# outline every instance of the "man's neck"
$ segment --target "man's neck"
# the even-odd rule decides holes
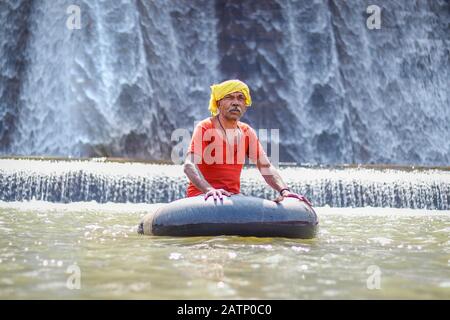
[[[235,129],[237,128],[237,124],[238,120],[228,119],[226,119],[221,113],[220,115],[219,113],[218,118],[225,129]]]

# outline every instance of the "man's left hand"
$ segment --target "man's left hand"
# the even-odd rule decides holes
[[[312,207],[312,203],[304,196],[299,194],[293,193],[286,190],[286,191],[283,192],[283,195],[278,196],[277,198],[273,200],[273,201],[277,203],[281,202],[284,198],[288,197],[295,198],[299,199],[299,200],[304,202],[310,206]]]

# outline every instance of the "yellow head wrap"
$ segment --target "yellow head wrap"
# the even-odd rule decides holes
[[[228,94],[235,92],[240,92],[244,94],[246,100],[245,102],[247,106],[250,106],[252,102],[251,100],[250,91],[247,85],[243,82],[239,80],[228,80],[219,84],[215,84],[211,86],[211,96],[209,106],[210,113],[214,116],[218,114],[217,101],[224,97]]]

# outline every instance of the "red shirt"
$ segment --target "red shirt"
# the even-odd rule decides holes
[[[254,130],[247,124],[238,121],[237,125],[241,132],[241,138],[232,145],[230,132],[230,142],[226,141],[224,132],[221,127],[215,128],[212,118],[207,118],[196,125],[189,148],[187,153],[193,153],[201,157],[201,161],[197,165],[200,171],[208,183],[214,188],[218,189],[222,188],[234,194],[240,193],[240,177],[243,166],[246,157],[255,162],[265,153],[259,141]],[[190,182],[187,191],[187,197],[193,197],[203,193]]]

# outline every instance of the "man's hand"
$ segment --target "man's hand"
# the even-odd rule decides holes
[[[216,200],[217,200],[218,197],[221,201],[223,199],[223,195],[230,197],[231,195],[231,193],[223,189],[217,189],[211,188],[210,191],[209,189],[205,195],[205,202],[211,195],[215,201]]]
[[[301,201],[305,202],[307,204],[311,207],[312,207],[312,203],[304,196],[299,194],[293,193],[287,190],[284,190],[282,194],[275,199],[273,201],[277,203],[281,202],[285,197],[297,198],[298,199]]]

